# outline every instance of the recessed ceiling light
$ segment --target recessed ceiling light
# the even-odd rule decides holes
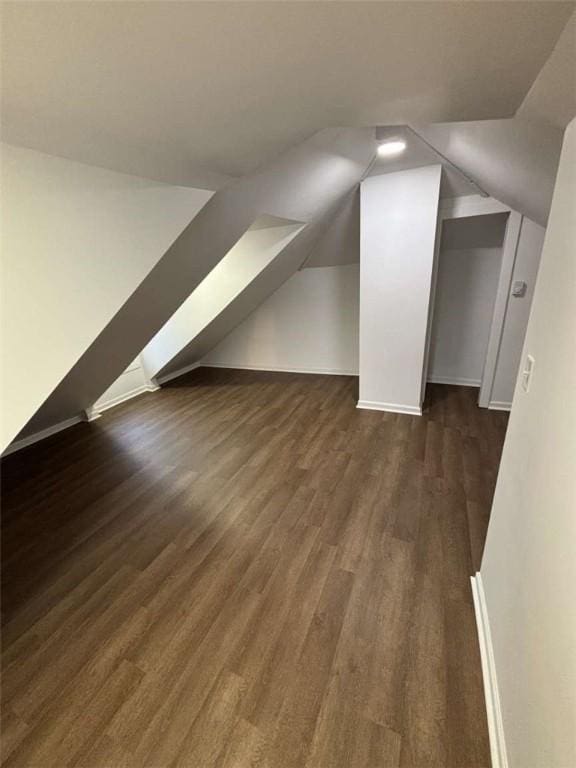
[[[403,141],[388,141],[379,145],[377,150],[380,157],[387,157],[396,155],[402,153],[406,148],[406,143]]]

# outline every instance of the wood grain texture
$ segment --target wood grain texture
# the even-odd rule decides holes
[[[356,410],[355,378],[200,369],[164,387],[3,460],[3,616],[2,765],[7,767],[160,768],[171,766],[211,768],[479,768],[490,765],[480,663],[468,577],[479,567],[507,415],[477,409],[474,390],[431,384],[423,417]]]

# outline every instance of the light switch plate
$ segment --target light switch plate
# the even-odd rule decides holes
[[[522,381],[521,381],[523,392],[529,392],[535,361],[534,356],[527,354],[526,360],[524,368],[522,374]]]

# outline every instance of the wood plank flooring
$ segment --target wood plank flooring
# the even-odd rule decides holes
[[[3,460],[3,651],[2,764],[8,768],[119,768],[185,766],[192,768],[433,768],[490,766],[479,654],[469,580],[479,565],[507,416],[475,407],[476,390],[432,385],[423,418],[356,410],[356,378],[199,369],[165,387],[109,411],[99,421],[75,427]]]

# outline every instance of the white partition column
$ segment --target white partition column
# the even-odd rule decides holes
[[[426,355],[428,323],[433,277],[441,172],[440,164],[367,178],[361,185],[359,398],[358,407],[363,408],[414,414],[421,414],[423,391],[422,381]]]

